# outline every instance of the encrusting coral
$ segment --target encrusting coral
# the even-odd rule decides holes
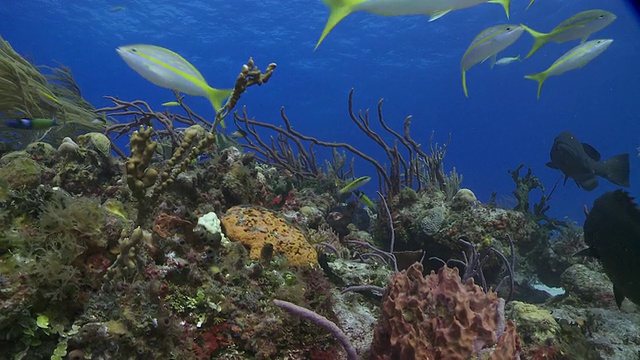
[[[504,301],[491,291],[486,293],[470,279],[462,284],[457,268],[442,267],[437,274],[433,272],[425,277],[422,273],[422,264],[416,263],[406,270],[394,274],[390,279],[383,299],[381,319],[376,327],[371,352],[371,359],[399,360],[420,359],[445,359],[449,360],[485,358],[496,359],[518,359],[520,350],[520,340],[512,321],[506,321],[504,315]]]
[[[221,219],[226,235],[233,241],[237,241],[250,248],[250,258],[259,260],[264,247],[270,244],[276,253],[281,253],[287,258],[290,265],[295,266],[317,264],[317,252],[309,243],[304,233],[273,211],[258,206],[236,206],[229,209]]]

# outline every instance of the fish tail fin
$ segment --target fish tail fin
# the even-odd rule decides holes
[[[216,112],[222,107],[224,101],[230,96],[234,89],[218,89],[210,87],[207,90],[207,97],[211,103],[213,107]]]
[[[534,39],[534,43],[531,49],[524,59],[526,59],[533,55],[536,51],[550,40],[551,34],[549,33],[544,33],[536,31],[523,24],[521,24],[524,30],[531,34]]]
[[[466,71],[464,70],[462,70],[462,85],[464,94],[468,99],[468,92],[466,82]]]
[[[601,163],[602,176],[604,177],[613,183],[620,186],[626,187],[630,187],[629,180],[630,173],[629,160],[629,153],[620,154]]]
[[[434,21],[442,17],[452,11],[451,9],[449,9],[442,11],[432,12],[428,14],[430,16],[429,21],[430,22]]]
[[[506,14],[507,19],[511,18],[510,17],[510,6],[511,0],[491,0],[487,1],[490,3],[494,3],[502,5]]]
[[[330,13],[322,33],[314,49],[314,52],[316,50],[325,38],[337,24],[354,11],[354,7],[359,4],[366,0],[322,0],[325,5],[330,9]]]
[[[222,108],[224,102],[232,93],[234,89],[218,89],[210,87],[207,90],[207,97],[214,109],[216,113]],[[224,122],[221,123],[222,128],[225,128]]]
[[[519,53],[515,58],[517,61],[522,62],[521,56]]]
[[[538,82],[537,100],[538,98],[539,100],[542,87],[548,76],[548,72],[542,72],[540,73],[528,75],[525,76],[526,79],[530,79]]]

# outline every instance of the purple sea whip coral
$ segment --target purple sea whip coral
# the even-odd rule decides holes
[[[293,315],[303,318],[312,322],[315,324],[324,328],[331,332],[342,345],[347,353],[349,360],[357,360],[358,358],[356,351],[347,335],[334,323],[325,317],[305,308],[283,300],[274,299],[273,301],[275,305],[285,310]]]

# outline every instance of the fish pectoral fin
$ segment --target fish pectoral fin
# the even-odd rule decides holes
[[[497,52],[496,54],[490,55],[485,58],[480,62],[483,63],[489,59],[491,59],[491,61],[490,63],[496,64],[495,63],[497,56]]]
[[[490,67],[492,70],[497,60],[497,54],[498,53],[494,54],[489,58],[491,58],[490,63]]]
[[[426,14],[430,16],[429,22],[434,21],[440,18],[448,13],[452,11],[452,9],[447,9],[447,10],[430,13]]]
[[[585,178],[583,178],[575,179],[577,186],[587,191],[591,191],[597,188],[599,184],[598,178],[592,175]]]
[[[546,165],[547,167],[558,170],[559,168],[552,162],[547,162]]]
[[[160,73],[159,73],[156,66],[152,66],[152,65],[147,64],[145,65],[144,65],[147,70],[152,73],[156,76],[161,77],[164,75]]]
[[[586,154],[592,159],[596,161],[600,161],[601,157],[600,153],[593,147],[590,145],[586,143],[581,143],[582,146]]]

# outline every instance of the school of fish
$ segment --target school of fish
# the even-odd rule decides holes
[[[534,38],[534,44],[524,60],[529,58],[548,42],[563,43],[580,39],[580,43],[566,52],[544,71],[523,76],[538,83],[537,98],[539,99],[543,85],[549,77],[557,76],[569,71],[581,68],[604,52],[612,43],[614,39],[597,39],[586,41],[592,34],[605,28],[617,18],[614,14],[605,10],[595,9],[577,13],[559,24],[547,33],[537,31],[524,24],[501,24],[490,27],[477,34],[462,56],[460,64],[463,94],[468,98],[467,72],[470,68],[489,59],[491,68],[495,65],[502,66],[523,61],[520,56],[507,56],[497,59],[498,54],[513,44],[526,32]],[[216,112],[220,110],[233,89],[220,89],[210,86],[200,72],[190,63],[180,55],[166,48],[147,44],[120,46],[115,50],[125,63],[145,79],[158,86],[185,94],[207,98]],[[334,28],[349,15],[356,12],[365,12],[381,16],[427,15],[431,21],[441,18],[450,12],[474,7],[485,3],[500,4],[509,20],[511,0],[321,0],[329,8],[329,16],[314,49],[315,51]],[[54,120],[57,110],[61,105],[60,100],[45,86],[37,86],[33,88],[35,95],[39,97],[45,105],[52,109],[52,115],[46,123],[50,126],[58,125]],[[7,119],[5,126],[16,129],[35,129],[42,128],[43,119]],[[125,6],[117,6],[110,9],[111,12],[125,10]],[[162,103],[162,106],[180,106],[174,101]],[[534,0],[530,0],[527,9],[534,4]]]
[[[604,10],[595,9],[578,13],[564,21],[547,33],[538,32],[523,24],[500,24],[481,31],[473,40],[461,58],[462,85],[464,96],[469,97],[466,81],[466,73],[472,66],[490,59],[491,69],[495,65],[504,65],[523,60],[519,56],[496,59],[498,54],[517,41],[525,31],[534,38],[534,45],[525,58],[529,58],[545,44],[549,42],[563,43],[580,38],[581,43],[567,52],[542,72],[524,76],[538,82],[538,100],[543,85],[548,77],[558,75],[584,66],[607,49],[613,41],[612,39],[600,39],[586,42],[590,35],[604,28],[616,19],[616,15]],[[510,15],[511,0],[321,0],[330,10],[329,16],[315,48],[316,50],[331,31],[350,14],[361,11],[383,16],[428,15],[431,21],[438,19],[450,12],[472,7],[486,3],[494,3],[502,6],[508,19]],[[527,9],[535,2],[530,0]]]

